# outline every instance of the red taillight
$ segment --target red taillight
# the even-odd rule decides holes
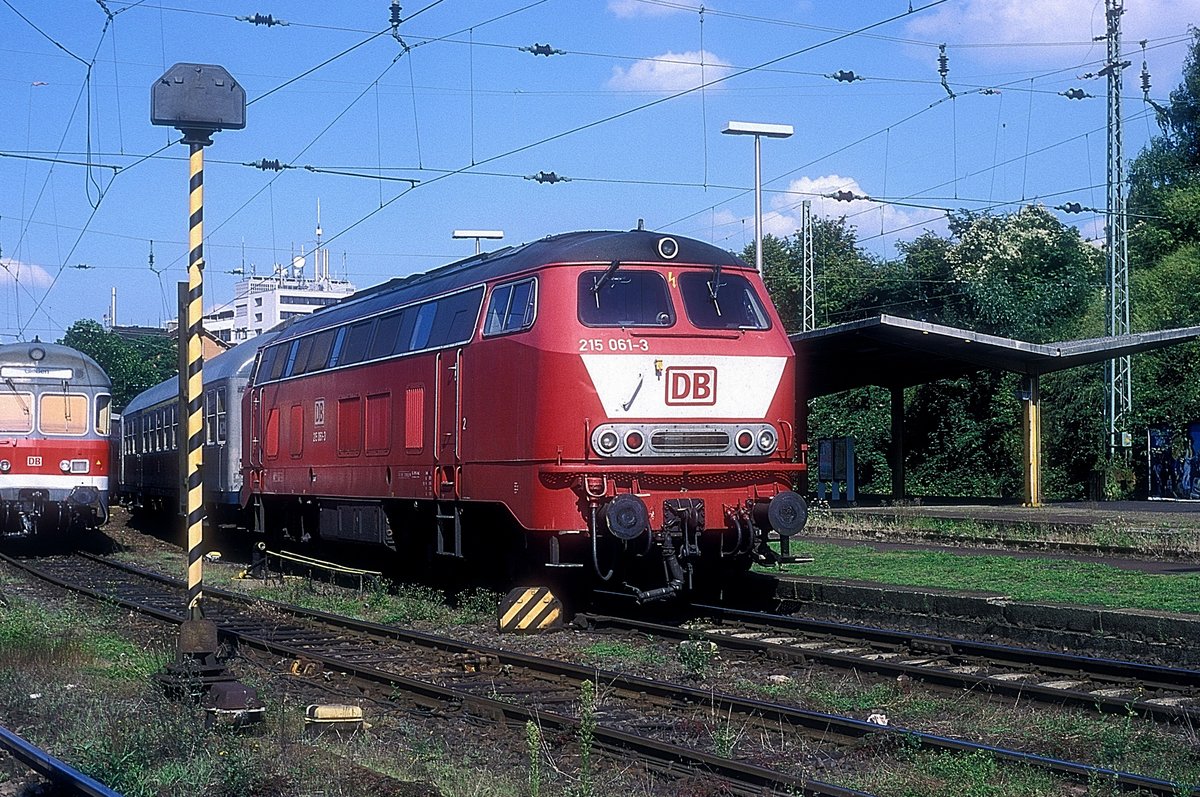
[[[754,436],[750,430],[742,430],[737,433],[735,440],[735,444],[738,450],[744,452],[749,451],[754,443]]]
[[[641,432],[635,430],[627,433],[625,440],[625,448],[632,453],[640,451],[644,444],[644,438]]]

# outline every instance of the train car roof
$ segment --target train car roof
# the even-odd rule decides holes
[[[36,339],[32,342],[20,342],[0,345],[0,368],[7,372],[0,371],[6,377],[27,379],[31,378],[59,384],[63,381],[62,377],[54,375],[54,371],[70,367],[73,373],[69,381],[77,385],[102,388],[111,388],[111,380],[100,365],[87,354],[65,345],[41,342]]]
[[[395,279],[358,292],[336,304],[295,320],[279,340],[284,340],[351,320],[483,282],[506,278],[538,266],[557,263],[606,263],[610,262],[717,265],[728,267],[748,267],[746,263],[731,252],[697,240],[645,230],[627,231],[590,231],[565,233],[546,237],[537,241],[474,256],[422,273]],[[661,253],[659,243],[666,238],[672,239],[676,246],[675,256],[668,258]]]
[[[218,381],[239,376],[248,377],[258,351],[263,346],[271,342],[279,333],[275,328],[241,343],[203,363],[203,384],[207,386]],[[128,414],[140,411],[178,396],[178,377],[173,377],[151,387],[134,397],[122,410],[122,414]]]

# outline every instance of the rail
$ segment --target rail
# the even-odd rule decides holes
[[[61,790],[71,794],[87,795],[89,797],[122,797],[122,795],[83,773],[0,725],[0,746],[17,760],[49,780]]]

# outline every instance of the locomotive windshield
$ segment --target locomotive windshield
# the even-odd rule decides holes
[[[616,326],[644,326],[667,327],[675,323],[675,313],[663,275],[655,271],[626,269],[617,270],[611,268],[604,270],[591,270],[581,273],[578,282],[578,314],[583,325],[595,327]]]
[[[679,283],[687,315],[693,325],[702,329],[766,329],[770,326],[768,317],[751,283],[742,275],[725,273],[686,272],[680,275]]]

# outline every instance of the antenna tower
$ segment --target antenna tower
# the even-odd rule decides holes
[[[1108,334],[1112,336],[1128,335],[1130,331],[1129,272],[1124,188],[1122,119],[1121,110],[1122,71],[1125,64],[1121,61],[1120,20],[1125,10],[1123,0],[1106,0],[1107,40],[1107,64],[1102,71],[1107,76],[1107,175],[1106,244],[1109,303]],[[1127,449],[1132,441],[1128,426],[1131,412],[1131,358],[1127,355],[1108,362],[1107,371],[1109,391],[1107,413],[1110,457]]]

